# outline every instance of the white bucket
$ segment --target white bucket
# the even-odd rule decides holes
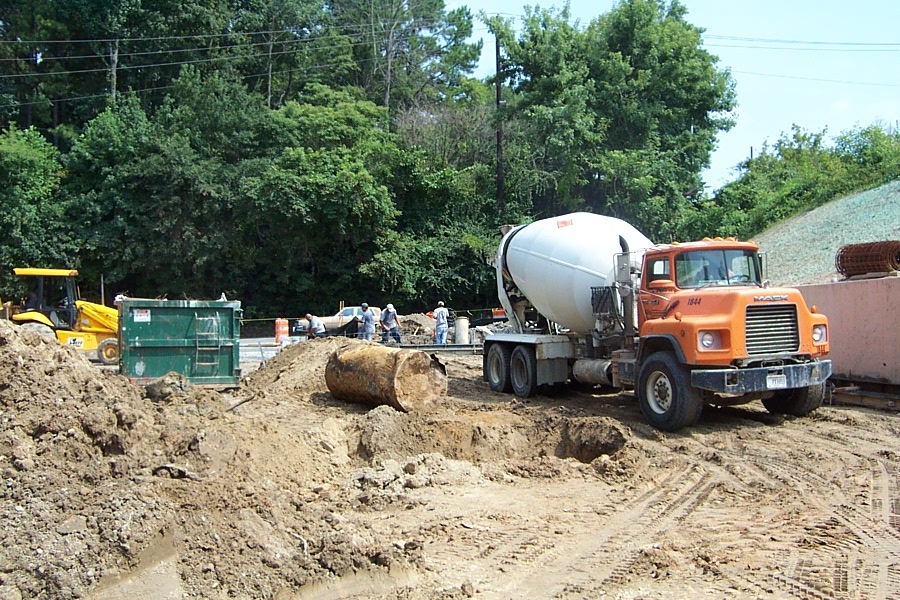
[[[469,344],[469,319],[466,317],[457,317],[455,321],[455,344]]]

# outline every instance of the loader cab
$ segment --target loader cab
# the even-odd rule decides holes
[[[15,268],[14,275],[31,280],[28,293],[21,303],[12,317],[14,321],[21,322],[33,321],[50,324],[53,329],[73,329],[77,322],[77,309],[76,302],[79,297],[76,279],[78,274],[76,270],[56,269]]]

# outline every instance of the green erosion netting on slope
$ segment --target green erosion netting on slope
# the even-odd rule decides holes
[[[849,244],[891,240],[900,240],[900,180],[877,188],[842,198],[782,222],[753,238],[760,246],[760,251],[767,254],[768,277],[774,285],[795,285],[826,282],[842,278],[835,269],[835,255],[840,247]]]

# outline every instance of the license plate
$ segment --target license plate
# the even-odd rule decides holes
[[[767,375],[767,389],[782,389],[787,387],[787,380],[786,375],[783,374],[779,375]]]

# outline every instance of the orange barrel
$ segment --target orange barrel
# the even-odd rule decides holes
[[[275,343],[280,344],[289,337],[289,327],[288,320],[283,318],[279,318],[275,320]]]

